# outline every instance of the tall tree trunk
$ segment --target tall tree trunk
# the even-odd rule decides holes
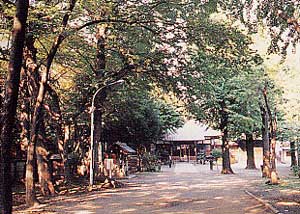
[[[69,142],[71,137],[71,129],[70,125],[71,127],[70,121],[69,123],[65,123],[64,128],[64,145],[68,145]],[[64,168],[65,170],[65,180],[68,182],[71,178],[71,173],[69,164],[67,160],[67,157],[65,156]],[[64,149],[63,147],[62,149]]]
[[[92,150],[93,151],[95,152],[91,153],[93,156],[94,163],[92,163],[96,174],[100,172],[98,172],[99,166],[99,164],[102,164],[102,158],[103,160],[102,153],[101,133],[102,131],[102,104],[106,97],[106,93],[104,88],[102,92],[101,90],[98,95],[95,98],[94,122],[94,137],[93,142],[94,142]],[[97,35],[96,33],[97,43],[96,63],[95,73],[97,80],[98,78],[101,83],[103,77],[104,77],[106,65],[106,58],[105,54],[106,50],[105,44],[106,40],[105,35],[106,37],[106,32],[107,28],[100,25],[97,28]]]
[[[270,125],[271,141],[271,172],[270,179],[271,177],[270,183],[273,184],[278,184],[278,175],[276,171],[276,150],[275,152],[276,146],[276,136],[277,126],[276,109],[274,110],[275,112],[273,117],[269,104],[267,96],[267,87],[265,87],[263,91],[263,97],[265,102],[266,114],[267,116],[268,114],[267,123],[268,121]]]
[[[271,167],[272,171],[276,170],[276,150],[275,152],[276,144],[276,140],[273,138],[271,138]]]
[[[1,134],[1,142],[0,165],[0,198],[1,196],[0,205],[0,212],[7,214],[12,213],[12,187],[11,166],[12,156],[13,132],[13,128],[15,123],[15,119],[18,96],[20,78],[20,74],[22,65],[24,43],[25,39],[26,23],[28,14],[29,0],[16,0],[16,13],[14,19],[14,26],[13,24],[10,58],[7,77],[5,91],[5,97],[3,107],[3,112],[1,120],[2,125]]]
[[[34,153],[37,139],[38,135],[38,123],[41,118],[40,115],[43,104],[46,91],[45,87],[47,82],[51,66],[53,62],[55,56],[61,44],[65,38],[64,32],[70,17],[70,12],[72,12],[76,4],[76,0],[71,0],[69,10],[64,16],[62,22],[62,27],[60,32],[56,38],[50,50],[46,60],[46,66],[40,66],[39,68],[40,78],[38,91],[32,120],[31,127],[30,142],[28,146],[27,158],[26,177],[26,204],[29,206],[33,206],[37,201],[35,195],[35,186],[33,178]]]
[[[246,133],[246,141],[247,157],[247,164],[246,169],[256,169],[254,153],[254,146],[253,137],[252,133],[248,133],[247,135]]]
[[[271,178],[270,183],[274,185],[275,184],[279,184],[278,178],[279,180],[278,174],[276,168],[276,134],[277,128],[276,117],[276,113],[274,117],[271,121],[272,125],[271,126],[271,152],[272,150],[271,157]]]
[[[65,175],[66,173],[66,166],[65,168],[66,162],[66,157],[65,150],[64,145],[65,147],[64,140],[63,125],[62,118],[62,114],[60,106],[59,97],[57,93],[53,88],[48,85],[47,86],[47,90],[52,99],[52,101],[54,108],[52,109],[53,119],[55,120],[56,124],[55,123],[56,137],[57,149],[60,156],[62,160],[62,166],[61,166],[64,173]]]
[[[291,167],[296,166],[297,166],[296,153],[296,148],[295,143],[293,140],[291,143],[290,141],[290,145],[291,159]]]
[[[47,80],[47,72],[44,68],[43,73],[41,73],[41,77],[40,84],[33,115],[31,126],[30,141],[28,147],[27,155],[26,174],[26,203],[28,206],[32,206],[36,203],[38,202],[35,195],[34,171],[35,150],[36,144],[38,138],[39,130],[39,126],[41,118],[42,108],[43,101],[45,93],[45,87],[44,87]]]
[[[45,137],[45,126],[44,121],[42,118],[44,118],[44,112],[42,108],[41,118],[39,122],[39,136],[37,142],[36,148],[37,164],[38,174],[38,178],[40,185],[41,191],[43,195],[53,195],[55,191],[54,192],[54,187],[52,183],[52,176],[49,172],[49,162],[48,158],[49,154]]]
[[[223,135],[222,136],[222,169],[221,173],[224,174],[233,174],[233,170],[231,169],[230,156],[228,137],[228,114],[226,110],[226,106],[225,101],[220,102],[220,104],[221,109],[220,112],[221,117],[220,130],[221,130]]]
[[[29,142],[30,136],[30,97],[28,89],[28,83],[25,78],[24,80],[23,78],[23,84],[21,84],[21,90],[24,92],[20,94],[23,98],[24,99],[21,99],[22,102],[20,106],[20,119],[19,117],[21,127],[20,142],[20,147],[21,151],[25,151],[27,148]],[[20,158],[23,156],[21,155],[17,156]],[[22,77],[26,78],[26,76],[24,76]]]
[[[267,177],[269,178],[271,174],[270,159],[270,145],[269,136],[269,132],[268,119],[269,121],[268,115],[264,107],[261,104],[260,109],[261,107],[262,122],[263,126],[262,128],[263,146],[263,164],[262,175],[263,177]]]
[[[273,119],[271,121],[272,125],[271,123],[271,152],[272,150],[271,155],[271,167],[272,171],[276,171],[276,135],[277,127],[276,118],[276,114]]]

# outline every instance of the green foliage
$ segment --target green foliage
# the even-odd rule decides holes
[[[272,83],[261,67],[262,60],[254,51],[249,48],[251,42],[250,38],[232,26],[230,22],[224,24],[216,21],[196,19],[191,22],[195,26],[194,31],[189,37],[193,43],[190,56],[190,63],[187,69],[189,71],[184,73],[176,79],[177,92],[185,102],[187,108],[198,120],[206,122],[219,129],[222,129],[221,125],[224,118],[224,114],[223,109],[228,117],[227,129],[231,137],[239,136],[241,133],[261,131],[261,117],[259,104],[262,102],[262,91],[266,83]],[[277,93],[274,86],[269,87],[271,92],[269,94],[270,101],[275,99]],[[272,101],[272,108],[275,108],[275,102]],[[209,22],[210,26],[207,26]]]
[[[222,156],[222,151],[219,149],[214,149],[211,151],[211,155],[216,159],[223,157]]]
[[[152,172],[159,172],[161,169],[161,165],[160,161],[156,155],[148,153],[144,153],[146,154],[142,155],[142,163],[144,167],[145,171]]]
[[[242,21],[248,28],[250,32],[256,33],[259,26],[261,25],[267,28],[272,40],[269,47],[269,53],[281,54],[285,57],[286,56],[288,47],[291,46],[294,50],[299,40],[299,12],[300,6],[297,1],[272,1],[274,0],[259,1],[247,0],[249,1],[233,0],[220,1],[220,6],[232,17],[234,17]]]
[[[122,141],[132,145],[133,144],[148,144],[156,141],[162,138],[167,131],[171,131],[182,125],[182,121],[179,114],[173,107],[165,103],[161,100],[154,100],[145,89],[140,87],[140,86],[134,90],[129,87],[112,94],[109,100],[109,104],[106,111],[107,113],[104,119],[105,124],[103,134],[105,141],[110,142]]]
[[[286,122],[282,122],[279,127],[278,134],[278,139],[279,139],[283,141],[291,141],[298,142],[300,138],[300,127],[296,124],[293,123],[293,124]]]

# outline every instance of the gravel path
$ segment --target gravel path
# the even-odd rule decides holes
[[[261,181],[259,170],[245,170],[233,167],[236,174],[232,175],[220,175],[220,169],[209,170],[209,165],[196,165],[188,163],[179,163],[171,168],[163,167],[161,173],[143,173],[139,174],[134,178],[127,180],[128,188],[112,189],[67,198],[63,200],[39,208],[36,212],[41,213],[61,213],[92,214],[96,213],[111,214],[172,214],[249,214],[253,213],[258,214],[264,214],[271,213],[260,203],[245,193],[245,189],[251,189],[257,182]]]

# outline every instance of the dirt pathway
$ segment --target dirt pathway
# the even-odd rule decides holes
[[[217,169],[210,171],[208,165],[197,165],[186,163],[180,163],[170,169],[164,166],[161,173],[146,173],[138,174],[137,177],[127,180],[128,187],[119,189],[113,189],[70,197],[60,201],[39,208],[36,212],[41,213],[61,213],[92,214],[96,213],[111,214],[165,214],[169,213],[176,214],[247,214],[253,213],[258,214],[270,213],[264,206],[246,194],[244,190],[250,188],[261,179],[259,176],[259,171],[248,171],[236,169],[236,175],[221,175]]]

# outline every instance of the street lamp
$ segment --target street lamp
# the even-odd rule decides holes
[[[94,108],[95,99],[99,92],[100,92],[106,88],[114,85],[121,84],[125,81],[123,80],[119,80],[105,85],[97,90],[94,94],[92,99],[91,114],[91,131],[90,142],[91,146],[90,153],[91,157],[90,166],[90,177],[89,182],[91,186],[94,184],[94,169],[95,165],[94,161],[95,157],[94,144],[94,114],[95,106]],[[102,148],[100,144],[100,156],[102,153]],[[102,160],[102,155],[101,157],[101,162]]]

